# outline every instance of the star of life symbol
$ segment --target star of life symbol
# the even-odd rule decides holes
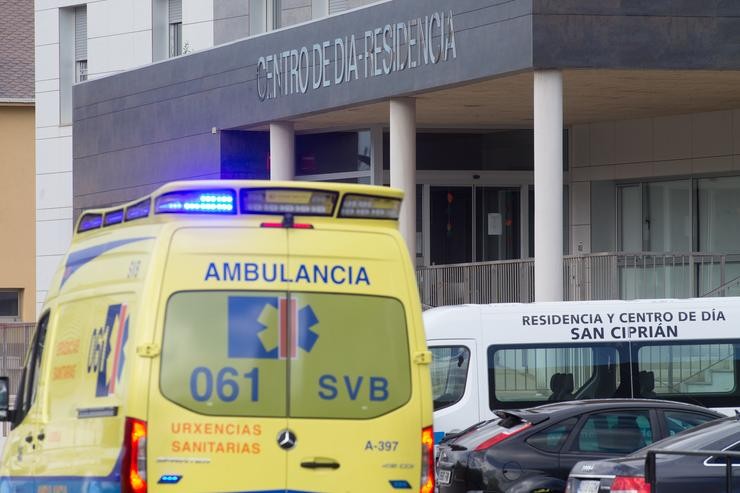
[[[273,297],[230,297],[228,301],[228,358],[280,359],[294,359],[298,357],[300,348],[306,352],[311,352],[320,336],[312,329],[319,322],[310,304],[299,309],[296,299]]]

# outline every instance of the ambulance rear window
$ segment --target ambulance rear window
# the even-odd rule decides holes
[[[382,297],[320,293],[294,293],[239,291],[176,292],[169,300],[165,322],[160,387],[166,398],[196,413],[220,416],[251,416],[364,419],[380,416],[400,407],[410,399],[411,383],[408,338],[403,307],[398,300]]]

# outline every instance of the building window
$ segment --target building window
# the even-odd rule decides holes
[[[87,80],[88,76],[87,59],[87,19],[86,6],[80,6],[74,8],[75,26],[74,30],[75,46],[75,82],[81,82]]]
[[[168,45],[169,49],[169,57],[175,57],[183,54],[182,31],[182,0],[168,0],[168,23],[169,41]]]
[[[18,321],[20,318],[20,290],[0,290],[0,321]]]
[[[249,9],[250,35],[255,35],[270,31],[281,27],[281,0],[250,0]]]

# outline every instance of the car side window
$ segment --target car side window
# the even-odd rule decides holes
[[[588,417],[581,428],[574,444],[576,450],[584,452],[590,452],[616,454],[624,454],[632,452],[653,442],[653,435],[650,423],[649,412],[645,411],[618,411],[594,414]]]
[[[41,364],[48,324],[49,316],[47,312],[39,322],[36,329],[24,369],[16,403],[16,412],[14,421],[14,425],[21,423],[30,410],[36,399],[38,383],[41,370]]]
[[[526,441],[530,446],[546,452],[558,452],[578,420],[578,418],[574,417],[552,426],[528,438]]]
[[[662,413],[667,436],[671,436],[685,430],[689,429],[706,422],[716,419],[715,417],[696,413],[681,411],[669,411],[667,410]]]

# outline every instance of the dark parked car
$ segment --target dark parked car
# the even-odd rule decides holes
[[[623,456],[666,436],[724,416],[714,411],[693,405],[661,400],[623,399],[606,399],[555,403],[528,409],[498,411],[496,419],[481,423],[443,441],[439,447],[437,465],[437,479],[440,493],[479,491],[494,493],[518,493],[538,491],[552,493],[564,493],[569,472],[576,463],[585,459],[597,460]]]
[[[638,493],[650,493],[651,489],[645,478],[645,460],[649,450],[666,450],[674,452],[697,451],[719,451],[740,452],[740,421],[734,417],[710,422],[656,443],[624,458],[600,461],[586,461],[577,463],[572,470],[569,479],[569,493],[610,493],[618,491],[628,491]],[[651,493],[694,493],[698,492],[715,493],[726,492],[726,464],[724,458],[717,456],[657,455],[655,465],[656,481]],[[740,492],[740,479],[735,478],[731,492]],[[740,459],[733,457],[732,462],[735,470],[740,464]]]

